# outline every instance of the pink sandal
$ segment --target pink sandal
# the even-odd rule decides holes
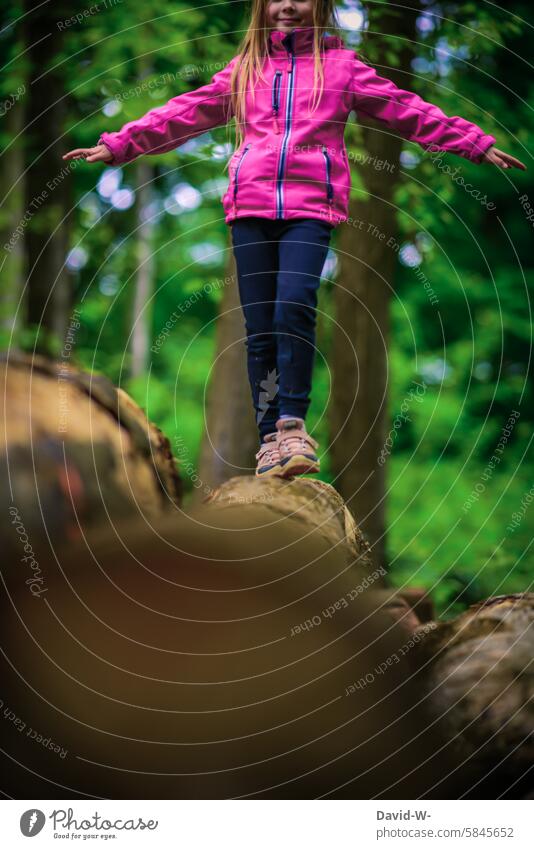
[[[255,456],[258,461],[255,474],[257,477],[264,476],[276,475],[281,473],[280,453],[277,442],[278,431],[265,435],[259,450]]]
[[[316,473],[320,471],[320,462],[315,452],[319,443],[306,432],[303,419],[298,417],[293,418],[280,418],[276,423],[278,435],[278,446],[280,458],[281,473],[283,477],[291,477],[297,475]]]

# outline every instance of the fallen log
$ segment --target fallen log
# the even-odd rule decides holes
[[[272,527],[274,532],[287,517],[298,523],[304,536],[312,531],[335,547],[341,546],[348,563],[367,573],[371,567],[370,547],[357,525],[351,512],[333,486],[316,479],[293,478],[288,480],[278,477],[260,479],[250,475],[233,477],[208,495],[203,501],[219,511],[233,509],[241,510],[245,505],[264,504],[268,513],[272,513]],[[380,575],[386,574],[381,570]]]
[[[36,552],[45,592],[34,598],[24,582],[30,566],[13,559],[4,573],[5,593],[2,608],[3,651],[0,672],[10,718],[4,748],[11,761],[5,792],[51,798],[92,795],[114,798],[367,798],[415,798],[431,790],[444,765],[452,774],[456,765],[442,749],[443,740],[428,725],[424,709],[411,682],[415,669],[409,654],[383,670],[379,668],[407,638],[404,629],[372,602],[373,581],[363,588],[363,565],[348,561],[341,521],[337,546],[330,537],[336,521],[331,512],[304,533],[303,516],[287,516],[273,528],[273,507],[257,501],[235,509],[208,503],[183,516],[155,519],[150,528],[137,522],[116,523],[114,531],[89,530],[85,543]],[[61,749],[51,751],[38,744],[28,728]]]
[[[424,590],[388,588],[383,570],[372,568],[368,545],[336,489],[318,480],[236,477],[216,489],[200,507],[176,515],[181,489],[168,443],[129,398],[106,382],[78,375],[66,379],[69,419],[66,438],[58,428],[59,375],[47,361],[4,366],[4,386],[9,400],[5,462],[15,498],[4,512],[1,616],[4,748],[11,770],[4,791],[17,798],[107,797],[114,798],[418,798],[492,798],[517,792],[527,797],[532,757],[532,621],[532,594],[488,599],[451,622],[436,621]],[[107,462],[94,465],[99,448]],[[83,540],[75,531],[82,516]]]
[[[487,784],[498,795],[512,787],[512,798],[531,797],[534,781],[534,593],[527,592],[489,598],[474,605],[454,620],[434,623],[436,627],[423,633],[417,648],[428,702],[463,763],[474,771],[471,793],[484,795]]]
[[[2,510],[15,506],[26,529],[34,538],[77,539],[87,527],[116,521],[131,514],[151,520],[163,511],[176,508],[181,502],[182,486],[168,440],[146,417],[132,399],[101,375],[88,373],[75,368],[68,362],[58,362],[38,356],[5,354],[0,358],[0,371],[4,402],[4,436],[1,463],[3,475],[8,484],[2,491]],[[12,544],[13,534],[9,533],[5,539],[6,544]]]
[[[278,527],[289,518],[297,523],[304,538],[312,532],[344,553],[345,560],[362,591],[373,587],[373,603],[410,632],[433,618],[433,605],[424,590],[413,588],[397,590],[387,586],[385,570],[381,567],[373,568],[370,546],[357,524],[349,508],[334,487],[322,481],[311,478],[284,479],[277,477],[259,479],[253,476],[236,476],[227,481],[206,497],[203,502],[220,511],[237,511],[237,515],[243,515],[244,505],[265,504],[268,514],[272,514],[271,526],[275,534]]]

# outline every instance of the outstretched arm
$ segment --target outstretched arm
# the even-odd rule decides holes
[[[213,76],[209,83],[195,90],[178,95],[162,106],[151,110],[139,119],[126,124],[117,132],[103,132],[96,147],[73,150],[64,155],[63,159],[72,159],[85,158],[87,162],[107,161],[114,165],[126,163],[143,154],[161,154],[177,147],[194,137],[210,129],[227,123],[232,116],[230,96],[230,78],[233,68],[239,57],[235,56],[227,66]]]
[[[427,150],[444,150],[466,158],[478,164],[487,161],[503,168],[511,167],[526,168],[520,161],[494,147],[495,137],[486,133],[478,126],[459,116],[448,116],[437,106],[424,100],[415,93],[398,88],[391,80],[378,75],[374,69],[358,59],[355,54],[351,84],[353,109],[381,121],[405,138],[418,143]]]

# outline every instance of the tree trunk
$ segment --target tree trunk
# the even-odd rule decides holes
[[[332,351],[332,398],[329,418],[331,433],[331,462],[336,484],[342,496],[351,506],[372,547],[375,564],[385,564],[385,547],[385,467],[377,462],[386,439],[388,416],[387,396],[388,382],[389,315],[397,253],[386,243],[397,235],[397,214],[393,201],[400,177],[399,168],[402,140],[385,126],[361,117],[364,149],[373,162],[383,161],[385,167],[359,166],[358,171],[365,195],[350,201],[349,222],[342,227],[338,244],[339,272],[335,289],[335,316],[338,332],[334,333]],[[398,14],[399,4],[370,10],[372,25],[370,29],[379,32],[394,32],[405,46],[397,53],[400,63],[400,70],[389,69],[385,55],[392,47],[380,46],[377,51],[378,73],[388,76],[398,85],[408,89],[411,83],[401,72],[410,68],[415,36],[416,3],[401,2],[402,14]]]
[[[216,326],[216,341],[215,360],[207,393],[206,426],[200,452],[199,475],[205,486],[214,488],[240,472],[250,474],[255,468],[254,454],[258,450],[259,442],[246,366],[245,333],[244,319],[240,302],[237,281],[235,263],[231,249],[229,249],[225,278],[228,282],[223,286],[223,294]],[[195,490],[197,500],[200,496],[200,491]]]
[[[156,170],[148,160],[142,158],[135,164],[136,188],[136,266],[131,339],[131,362],[130,373],[133,378],[145,373],[148,367],[151,333],[152,301],[155,271],[155,259],[153,251],[155,225],[156,217],[147,215],[149,205],[154,196],[153,186]],[[142,80],[150,75],[152,68],[150,57],[141,54],[137,60],[138,79]],[[142,32],[149,41],[149,25],[145,24]]]
[[[137,231],[136,237],[137,245],[137,265],[135,281],[131,344],[131,376],[136,377],[147,372],[151,332],[152,301],[154,285],[155,263],[153,248],[155,220],[148,217],[147,210],[153,197],[152,184],[156,171],[153,166],[141,159],[136,165],[137,191],[136,205]]]
[[[28,2],[25,23],[25,40],[28,45],[29,77],[25,138],[26,167],[27,171],[25,208],[28,218],[25,234],[28,292],[28,322],[38,330],[37,348],[45,352],[50,349],[51,334],[64,335],[72,302],[71,280],[65,264],[69,244],[68,221],[71,171],[61,157],[65,150],[62,138],[66,114],[65,81],[65,63],[52,68],[63,40],[62,31],[57,29],[57,21],[70,16],[71,12],[64,3],[46,4],[38,7]]]
[[[9,140],[9,147],[4,151],[2,159],[3,191],[5,199],[3,205],[3,225],[0,230],[0,245],[9,245],[9,251],[2,250],[1,277],[1,300],[0,331],[6,347],[17,347],[18,331],[24,317],[24,238],[16,233],[24,215],[25,180],[23,147],[21,137],[25,122],[24,97],[20,97],[6,115],[6,133]]]

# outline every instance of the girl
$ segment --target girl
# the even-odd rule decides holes
[[[197,135],[236,118],[236,146],[229,163],[230,182],[222,200],[226,223],[231,226],[240,297],[245,319],[248,372],[260,438],[256,474],[289,476],[319,472],[318,444],[305,429],[305,417],[309,406],[313,363],[317,291],[333,228],[348,218],[350,171],[344,141],[344,128],[352,109],[382,121],[388,128],[428,149],[449,151],[477,163],[488,162],[502,168],[526,168],[520,161],[494,147],[495,138],[460,116],[448,117],[439,108],[380,76],[345,45],[339,34],[327,35],[326,30],[339,32],[334,0],[252,0],[252,18],[238,54],[203,87],[170,99],[168,103],[123,126],[119,132],[103,133],[95,147],[70,151],[62,158],[123,164],[143,154],[158,154],[175,148]]]

